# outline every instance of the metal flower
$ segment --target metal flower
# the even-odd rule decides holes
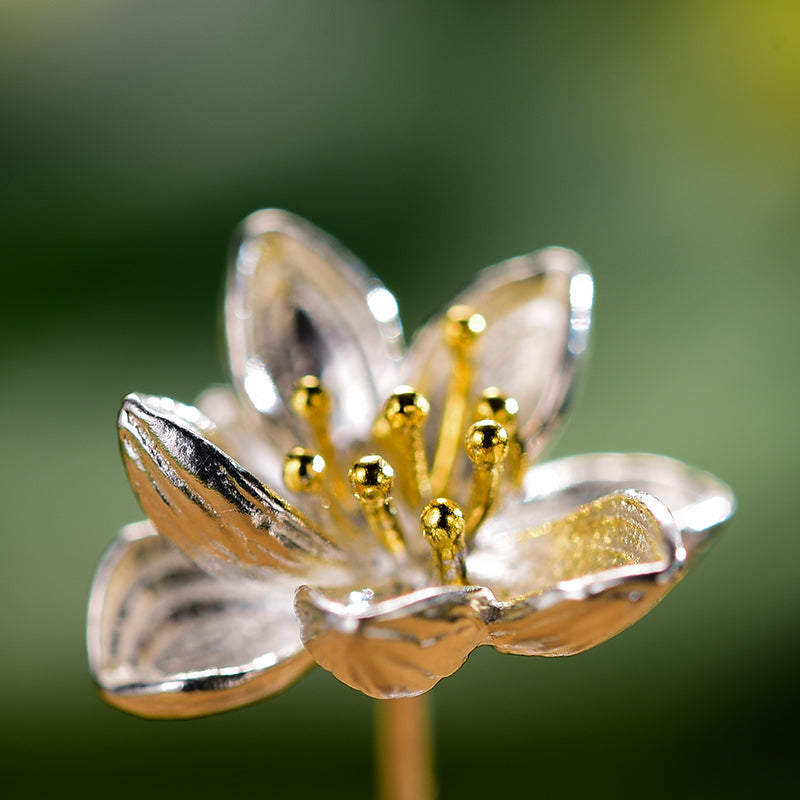
[[[118,417],[122,455],[131,482],[149,520],[126,527],[104,557],[95,578],[89,609],[88,639],[91,670],[104,696],[115,705],[145,716],[189,716],[219,711],[277,693],[317,662],[347,684],[379,699],[419,695],[456,670],[479,644],[525,655],[570,655],[594,646],[625,628],[649,610],[682,576],[687,565],[734,508],[732,493],[720,480],[662,456],[609,454],[573,457],[534,466],[567,407],[574,374],[587,347],[593,286],[588,268],[574,252],[553,247],[488,268],[416,337],[406,356],[394,297],[346,250],[301,219],[270,209],[245,220],[231,263],[225,310],[230,367],[235,389],[213,388],[200,396],[196,409],[159,396],[129,395]]]

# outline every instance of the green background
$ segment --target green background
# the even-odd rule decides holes
[[[798,489],[797,359],[800,234],[800,4],[795,2],[545,3],[405,2],[0,2],[0,258],[3,264],[0,423],[2,513],[0,707],[2,782],[34,795],[132,796],[365,797],[372,787],[372,703],[319,669],[276,699],[213,719],[148,723],[109,709],[93,694],[83,643],[86,598],[97,558],[121,525],[140,516],[118,460],[114,421],[120,398],[131,389],[188,400],[224,374],[218,341],[218,304],[228,239],[239,218],[261,206],[285,207],[309,219],[355,251],[396,293],[409,332],[484,265],[552,243],[574,247],[593,265],[597,284],[593,356],[575,412],[555,455],[600,450],[664,452],[714,472],[734,486],[741,507],[713,551],[648,618],[606,645],[573,659],[528,659],[481,651],[433,692],[442,798],[549,794],[611,796],[781,796],[795,783],[800,549],[794,519]]]

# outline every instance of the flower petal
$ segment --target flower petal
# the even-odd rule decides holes
[[[309,574],[313,570],[319,571],[323,562],[334,563],[344,560],[343,553],[293,509],[202,435],[186,414],[186,406],[181,407],[181,413],[167,411],[170,400],[131,394],[124,402],[118,419],[122,456],[132,485],[145,512],[159,532],[170,539],[204,570],[218,573],[249,568],[254,575],[262,568]],[[328,570],[326,577],[337,582],[346,579]]]
[[[257,435],[247,423],[245,410],[236,392],[229,386],[212,386],[202,392],[196,401],[197,408],[213,421],[214,428],[204,432],[208,439],[245,469],[258,476],[268,486],[280,487],[280,496],[322,530],[330,524],[330,515],[318,496],[289,491],[284,481],[283,471],[286,452],[278,447],[267,430],[260,430]]]
[[[485,618],[491,601],[490,594],[479,587],[422,589],[399,597],[373,602],[356,599],[348,603],[333,599],[319,590],[305,586],[298,590],[295,602],[303,642],[316,661],[346,684],[376,698],[384,699],[415,696],[429,690],[441,679],[456,671],[475,647],[485,639]]]
[[[230,267],[226,305],[226,325],[230,366],[236,386],[250,401],[275,439],[288,449],[302,442],[303,430],[287,405],[296,381],[305,375],[318,376],[334,400],[331,416],[332,438],[342,448],[368,436],[380,403],[396,383],[396,363],[403,355],[402,331],[394,298],[354,257],[331,238],[302,219],[280,210],[263,210],[248,217],[241,226]]]
[[[587,346],[593,293],[593,284],[588,267],[576,253],[560,248],[548,248],[486,268],[475,281],[455,298],[452,305],[468,305],[485,317],[487,326],[477,346],[473,388],[476,393],[494,385],[519,402],[518,434],[523,441],[528,459],[536,459],[550,438],[568,401],[573,376]],[[436,435],[451,374],[451,357],[442,333],[444,317],[440,315],[429,322],[417,335],[409,352],[407,381],[418,388],[431,402],[431,418],[428,424],[429,435]]]
[[[672,458],[650,454],[625,454],[609,453],[574,456],[535,466],[526,473],[523,483],[524,507],[534,510],[538,520],[555,519],[567,514],[571,508],[623,487],[634,487],[655,496],[671,510],[691,559],[707,547],[713,535],[735,510],[735,499],[730,487],[709,473],[698,470]],[[506,514],[515,515],[514,507],[510,505],[493,520],[492,529],[506,527]],[[491,536],[491,530],[487,528],[483,536]],[[535,519],[530,524],[539,524]]]
[[[563,519],[537,526],[520,513],[518,525],[484,542],[467,561],[471,580],[487,584],[499,600],[498,612],[490,627],[490,643],[502,651],[530,655],[568,655],[583,651],[615,635],[647,612],[681,578],[687,555],[678,530],[666,506],[652,496],[630,489],[594,500]]]
[[[299,640],[292,604],[293,584],[281,577],[269,583],[244,579],[224,580],[207,575],[172,543],[156,533],[147,521],[126,527],[104,557],[97,572],[90,599],[87,630],[90,669],[106,701],[132,713],[150,717],[189,717],[226,710],[279,692],[314,665]]]

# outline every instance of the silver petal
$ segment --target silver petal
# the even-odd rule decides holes
[[[560,520],[532,528],[531,523],[505,531],[477,550],[467,563],[471,579],[486,583],[498,599],[497,613],[490,626],[490,643],[501,651],[529,655],[569,655],[583,651],[619,633],[651,609],[681,577],[688,557],[679,531],[668,509],[655,497],[629,489],[597,499]]]
[[[195,401],[198,409],[213,422],[213,430],[202,431],[210,441],[247,469],[257,475],[268,486],[280,486],[282,491],[286,489],[283,483],[283,468],[286,452],[269,439],[267,432],[261,430],[257,436],[246,424],[240,398],[230,385],[214,385],[203,391]]]
[[[285,450],[303,442],[304,431],[286,406],[296,381],[307,374],[319,377],[333,399],[331,431],[334,442],[344,448],[368,436],[380,403],[396,383],[396,363],[403,355],[402,331],[393,295],[352,255],[331,238],[302,219],[280,210],[263,210],[248,217],[240,228],[230,266],[226,303],[226,327],[230,365],[235,385],[257,410],[264,425]]]
[[[330,516],[324,506],[316,496],[291,492],[284,483],[283,470],[286,453],[270,440],[270,431],[260,430],[256,436],[246,421],[240,398],[231,386],[212,386],[201,393],[196,402],[198,408],[213,421],[214,429],[206,433],[208,439],[247,470],[258,476],[266,486],[280,487],[280,496],[317,526],[323,528],[330,523]]]
[[[486,268],[450,305],[468,305],[485,317],[488,326],[478,345],[473,389],[477,393],[489,386],[496,386],[519,402],[519,433],[529,461],[538,458],[561,418],[569,399],[573,376],[587,347],[593,294],[593,282],[587,265],[576,253],[560,248],[548,248]],[[451,355],[442,335],[443,314],[424,325],[412,343],[407,361],[407,381],[418,388],[431,401],[431,417],[428,423],[429,441],[438,431],[451,371]]]
[[[524,502],[521,507],[512,505],[496,516],[481,536],[488,539],[492,536],[492,531],[513,526],[513,516],[531,514],[528,524],[535,525],[542,521],[563,517],[573,508],[623,487],[634,487],[655,496],[669,508],[680,531],[690,559],[705,549],[722,524],[733,515],[736,503],[732,490],[723,482],[709,473],[694,468],[674,459],[659,455],[606,453],[573,456],[535,466],[526,473],[523,482]]]
[[[182,415],[164,411],[165,399],[132,394],[125,399],[118,420],[122,455],[130,481],[146,514],[158,531],[171,540],[202,568],[220,574],[249,569],[253,576],[274,569],[310,575],[317,574],[335,582],[346,581],[348,576],[342,569],[339,575],[321,565],[342,562],[345,556],[309,522],[207,439]]]
[[[314,665],[300,642],[292,606],[293,584],[282,578],[267,582],[244,579],[224,580],[207,575],[167,539],[156,534],[147,521],[126,527],[104,557],[97,572],[90,597],[87,632],[90,669],[106,701],[132,713],[150,717],[189,717],[226,710],[279,692]]]
[[[329,670],[342,682],[375,698],[384,699],[415,696],[430,689],[442,678],[454,673],[485,637],[485,618],[491,602],[491,594],[479,587],[453,588],[440,587],[424,589],[386,600],[339,602],[317,589],[304,586],[298,590],[295,602],[303,642],[318,664]]]

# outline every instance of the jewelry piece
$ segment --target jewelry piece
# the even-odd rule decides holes
[[[234,388],[212,387],[191,407],[160,396],[128,395],[118,418],[123,462],[148,520],[127,526],[103,558],[92,588],[88,621],[89,666],[103,695],[111,704],[143,716],[180,717],[220,711],[279,692],[317,662],[348,685],[376,698],[408,698],[425,692],[460,667],[474,648],[487,644],[503,652],[549,656],[574,654],[606,640],[641,617],[673,587],[734,509],[732,491],[715,477],[656,455],[588,455],[537,464],[569,403],[572,381],[587,346],[594,285],[586,264],[572,251],[552,247],[485,269],[444,314],[421,329],[406,355],[395,298],[350,253],[308,223],[283,211],[266,210],[244,220],[230,269],[225,307],[228,354]]]

